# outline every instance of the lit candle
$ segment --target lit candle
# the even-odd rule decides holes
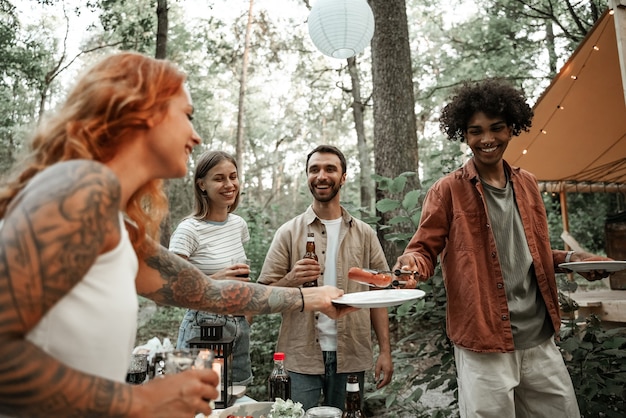
[[[221,358],[215,358],[212,365],[213,370],[216,372],[219,378],[218,385],[217,384],[218,390],[218,397],[215,401],[221,401],[222,385],[222,379],[223,359]]]

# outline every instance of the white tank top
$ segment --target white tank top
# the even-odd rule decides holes
[[[136,336],[138,306],[135,281],[138,270],[138,260],[129,238],[123,219],[120,213],[121,240],[113,250],[99,256],[82,280],[51,308],[31,331],[27,335],[27,339],[55,358],[67,365],[83,372],[120,382],[124,382]]]

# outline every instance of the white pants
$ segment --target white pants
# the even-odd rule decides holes
[[[546,342],[530,349],[518,350],[512,353],[479,353],[460,348],[455,346],[455,359],[458,378],[459,406],[461,418],[579,418],[580,414],[572,382],[562,357],[553,339],[549,338]]]

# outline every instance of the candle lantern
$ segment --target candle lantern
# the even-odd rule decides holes
[[[334,58],[345,59],[353,56],[363,51],[371,41],[374,31],[374,18],[373,13],[366,0],[318,0],[314,4],[308,18],[308,28],[310,37],[317,49],[326,55]]]
[[[231,368],[233,341],[234,337],[223,337],[223,330],[224,322],[217,323],[211,322],[204,322],[200,323],[201,335],[187,341],[191,348],[210,349],[214,354],[213,368],[220,377],[220,395],[215,402],[216,408],[227,408],[234,402],[232,383],[232,372]]]

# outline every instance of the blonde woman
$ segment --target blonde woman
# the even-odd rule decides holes
[[[246,221],[241,217],[233,213],[238,206],[240,194],[240,185],[237,164],[234,156],[222,151],[207,151],[198,158],[194,175],[194,195],[195,207],[193,213],[182,221],[171,236],[169,250],[188,260],[206,274],[217,280],[238,280],[249,281],[249,266],[244,263],[233,263],[233,260],[246,258],[244,244],[249,241],[250,236]],[[249,351],[250,343],[250,325],[245,315],[226,315],[189,309],[185,314],[180,326],[176,348],[188,348],[190,339],[201,337],[201,323],[223,324],[223,337],[233,338],[232,360],[231,365],[233,385],[249,385],[252,380],[252,371]]]

